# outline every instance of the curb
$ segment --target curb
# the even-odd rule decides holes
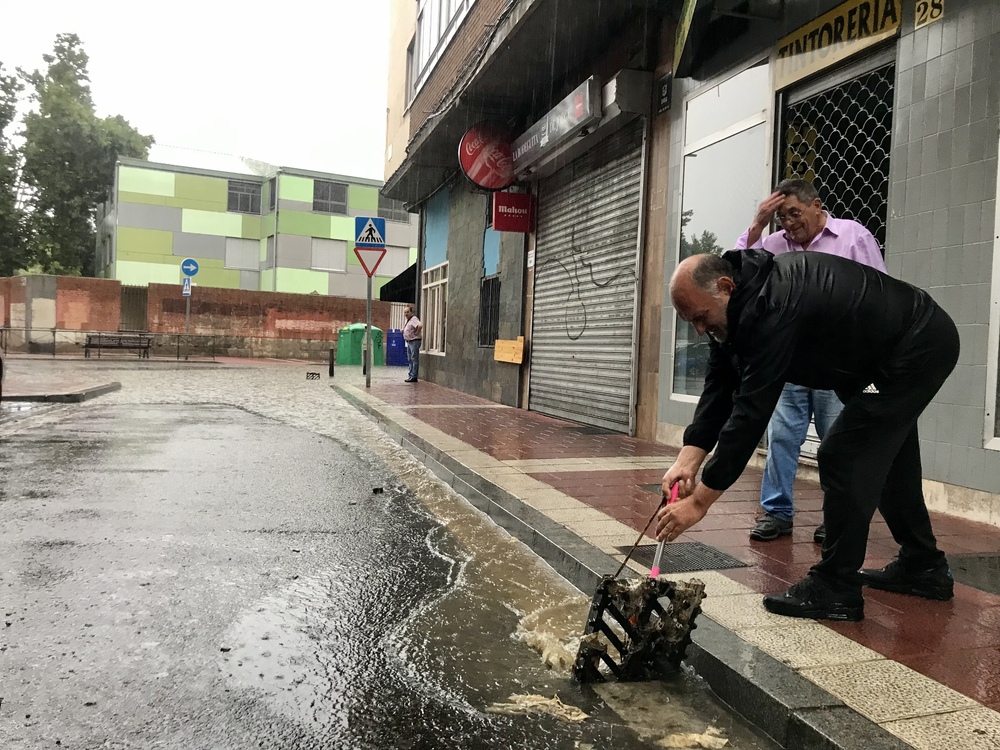
[[[912,746],[897,738],[781,662],[740,638],[734,633],[704,615],[699,619],[685,660],[721,700],[767,736],[788,750],[912,750]],[[530,506],[403,427],[340,386],[331,386],[338,394],[373,421],[433,473],[514,537],[523,542],[584,594],[592,595],[604,572],[616,570],[620,563]]]
[[[46,394],[20,395],[16,394],[3,394],[2,401],[54,403],[78,403],[120,390],[122,386],[118,381],[71,392]]]

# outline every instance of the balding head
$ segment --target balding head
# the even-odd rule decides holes
[[[725,341],[728,331],[726,312],[730,296],[735,288],[734,268],[726,259],[712,254],[699,254],[686,259],[679,264],[670,281],[670,291],[673,305],[682,319],[692,323],[699,334],[707,333],[720,343]]]

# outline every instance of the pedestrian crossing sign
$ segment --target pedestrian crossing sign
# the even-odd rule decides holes
[[[356,236],[355,246],[370,247],[380,248],[385,246],[385,219],[381,218],[360,216],[355,218]]]

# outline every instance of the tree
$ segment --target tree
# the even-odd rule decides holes
[[[18,167],[20,155],[18,150],[9,138],[9,131],[16,115],[17,97],[23,87],[15,76],[5,74],[0,63],[0,276],[11,276],[28,262],[24,244],[23,221],[22,213],[17,204]]]
[[[33,260],[43,272],[92,275],[94,270],[96,209],[107,197],[113,181],[115,161],[119,155],[146,159],[154,138],[141,134],[120,115],[100,119],[96,115],[91,94],[87,69],[88,58],[76,34],[59,34],[52,53],[43,56],[47,71],[18,72],[31,89],[31,100],[37,107],[24,116],[24,154],[23,181],[29,189],[29,214],[27,222]]]
[[[693,215],[693,210],[682,211],[680,240],[681,258],[686,258],[698,254],[710,253],[719,254],[724,253],[724,248],[718,244],[718,239],[716,234],[707,230],[702,232],[701,236],[692,236],[691,241],[687,239],[684,229],[690,222]]]

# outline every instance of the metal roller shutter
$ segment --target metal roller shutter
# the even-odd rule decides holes
[[[636,266],[640,216],[643,124],[640,117],[540,184],[539,195],[530,375],[529,408],[539,412],[621,432],[629,432],[632,408],[633,344],[637,286]]]

